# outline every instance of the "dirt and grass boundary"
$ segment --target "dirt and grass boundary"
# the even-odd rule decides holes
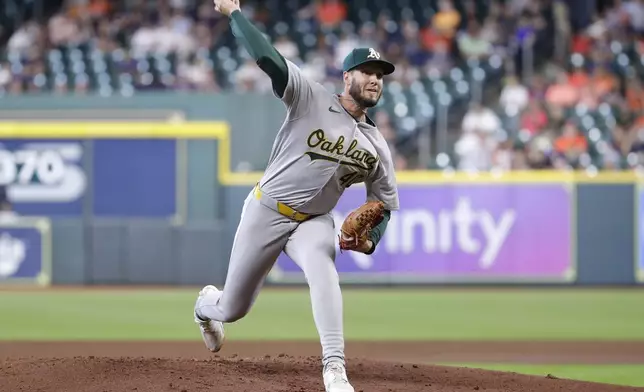
[[[63,391],[67,392],[146,391],[211,391],[224,392],[267,391],[322,391],[319,343],[290,341],[229,341],[220,354],[210,354],[200,342],[142,342],[138,341],[106,342],[85,341],[81,342],[0,342],[0,371],[3,391]],[[591,392],[644,391],[644,388],[625,387],[545,377],[529,376],[513,373],[428,365],[432,363],[467,363],[630,364],[644,364],[644,342],[617,341],[613,342],[464,342],[420,341],[416,342],[347,342],[348,370],[356,391],[374,392],[415,391],[454,392],[480,390],[503,392],[549,391],[578,391]]]

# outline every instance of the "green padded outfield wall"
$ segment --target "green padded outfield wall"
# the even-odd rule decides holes
[[[227,95],[190,95],[157,93],[136,97],[17,97],[0,99],[0,131],[9,129],[6,124],[40,123],[28,129],[45,129],[46,135],[13,133],[1,135],[2,148],[14,161],[21,153],[40,151],[47,143],[82,180],[82,186],[61,202],[52,201],[55,194],[38,187],[39,172],[30,177],[30,183],[9,185],[13,189],[23,186],[16,208],[23,215],[42,217],[47,224],[2,225],[6,245],[25,246],[26,254],[2,260],[17,267],[9,276],[0,276],[0,283],[39,281],[57,284],[170,284],[193,285],[224,283],[230,249],[243,202],[260,174],[285,111],[282,103],[272,97]],[[474,177],[416,173],[399,173],[402,209],[397,213],[377,253],[371,258],[346,253],[338,256],[338,266],[344,283],[401,284],[585,284],[633,285],[642,277],[639,232],[641,191],[633,174],[607,174],[592,178],[548,172],[514,173],[501,179],[488,176]],[[212,125],[214,137],[149,137],[133,124],[190,124],[199,122],[202,131]],[[93,130],[81,137],[82,126],[72,126],[76,132],[56,125],[80,121],[86,124],[117,121],[111,130],[118,133],[133,127],[141,136],[91,137]],[[274,283],[303,283],[302,277],[289,259],[281,256],[269,280]],[[364,198],[364,188],[351,188],[332,215],[338,222]],[[191,126],[178,125],[173,136],[192,132]],[[43,175],[54,189],[62,179]],[[18,170],[27,170],[16,161]],[[457,219],[465,214],[467,222]]]

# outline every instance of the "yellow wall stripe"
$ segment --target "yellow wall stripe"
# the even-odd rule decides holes
[[[146,139],[150,138],[191,139],[218,139],[218,180],[224,185],[252,186],[261,178],[262,172],[235,173],[231,171],[231,149],[230,126],[225,122],[185,122],[179,121],[170,123],[162,122],[90,122],[50,121],[46,122],[0,122],[0,139]],[[458,184],[559,183],[590,183],[633,184],[643,182],[644,176],[631,172],[601,172],[595,173],[554,171],[547,170],[543,171],[515,171],[503,173],[493,173],[489,172],[473,174],[461,172],[449,173],[437,171],[400,171],[396,173],[398,183],[406,185],[421,184]]]

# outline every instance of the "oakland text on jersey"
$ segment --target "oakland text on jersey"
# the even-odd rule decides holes
[[[371,172],[374,168],[378,161],[378,158],[373,156],[371,153],[363,149],[355,149],[358,144],[357,140],[352,141],[345,152],[343,143],[345,140],[344,136],[340,136],[335,142],[326,138],[324,131],[320,128],[311,133],[307,139],[307,143],[310,148],[318,148],[323,151],[332,154],[343,156],[350,159],[352,161],[345,161],[331,156],[313,152],[306,153],[312,160],[319,159],[323,159],[342,164],[356,167]]]

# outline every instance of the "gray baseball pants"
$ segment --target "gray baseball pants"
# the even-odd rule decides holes
[[[201,317],[228,323],[239,320],[249,312],[267,276],[280,253],[284,251],[303,271],[309,286],[314,320],[321,342],[323,363],[336,360],[344,363],[343,306],[338,274],[335,265],[335,223],[330,213],[312,218],[303,222],[297,222],[279,213],[273,206],[275,201],[263,195],[259,199],[253,190],[245,200],[231,253],[225,286],[218,297],[205,297],[197,311]]]

